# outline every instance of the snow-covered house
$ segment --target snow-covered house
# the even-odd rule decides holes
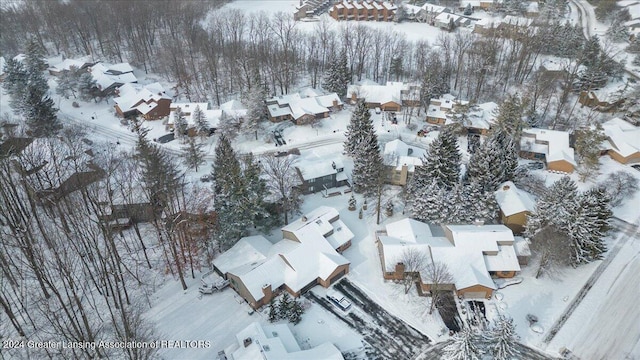
[[[267,107],[270,121],[277,122],[288,120],[292,121],[298,125],[307,124],[317,119],[327,118],[332,111],[340,111],[344,105],[336,93],[324,94],[320,94],[312,89],[307,89],[302,94],[296,93],[278,96],[266,100]]]
[[[515,233],[523,233],[527,219],[530,213],[534,211],[535,207],[535,201],[531,195],[517,188],[513,182],[507,181],[501,185],[499,189],[494,192],[494,194],[500,210],[501,219],[503,224],[508,227]]]
[[[299,178],[298,188],[304,194],[310,194],[322,191],[326,191],[329,189],[349,185],[347,175],[344,170],[344,165],[341,156],[332,154],[327,155],[313,151],[303,153],[301,157],[295,162],[295,168]]]
[[[328,0],[305,0],[301,1],[300,5],[296,6],[296,9],[294,13],[294,20],[299,20],[308,17],[312,17],[318,15],[327,10],[332,3],[332,1]]]
[[[496,288],[492,277],[503,278],[510,278],[520,271],[520,267],[514,245],[514,237],[512,231],[504,225],[440,225],[428,224],[411,219],[403,219],[386,225],[386,230],[376,232],[376,242],[385,279],[401,280],[406,276],[404,259],[411,252],[423,253],[426,264],[422,264],[426,268],[432,262],[445,264],[453,280],[451,284],[437,284],[439,289],[450,289],[455,291],[458,296],[466,298],[490,298]],[[429,282],[429,276],[425,269],[418,273],[421,292],[429,291],[434,284]]]
[[[68,58],[59,63],[55,64],[48,68],[50,75],[57,76],[61,75],[64,71],[70,71],[73,67],[77,70],[82,70],[92,66],[98,62],[92,60],[92,56],[88,55],[80,58],[74,59]]]
[[[572,173],[577,165],[574,158],[574,149],[570,147],[569,137],[569,133],[565,131],[561,131],[535,128],[529,128],[523,130],[520,142],[520,148],[519,155],[524,158],[541,160],[547,163],[547,170],[568,173]]]
[[[494,4],[495,0],[460,0],[460,3],[459,10],[463,10],[469,5],[471,6],[473,10],[484,9],[482,10],[487,10],[491,8]]]
[[[349,261],[339,253],[348,248],[354,235],[348,227],[340,220],[338,211],[333,208],[322,206],[304,215],[299,219],[282,228],[283,239],[274,244],[261,235],[242,238],[231,248],[213,261],[214,270],[230,281],[230,285],[254,308],[258,308],[266,304],[280,292],[286,291],[296,298],[318,284],[326,288],[349,272]]]
[[[416,166],[422,166],[422,160],[426,152],[424,149],[408,145],[404,142],[402,140],[396,139],[385,144],[383,155],[385,164],[387,171],[386,182],[395,185],[406,185],[408,181],[414,173]]]
[[[101,92],[103,97],[113,94],[116,88],[128,83],[137,83],[137,79],[133,73],[132,67],[127,63],[121,63],[112,65],[104,63],[97,63],[89,68],[98,88]]]
[[[367,0],[361,1],[343,0],[334,4],[329,10],[329,15],[336,20],[374,21],[393,21],[397,7],[392,1]]]
[[[434,26],[444,30],[451,31],[460,26],[462,21],[467,19],[463,17],[455,14],[442,12],[434,18]]]
[[[383,111],[392,111],[396,112],[400,111],[402,106],[414,106],[420,97],[415,96],[420,93],[419,85],[400,82],[388,82],[384,85],[380,85],[376,83],[370,84],[352,85],[348,86],[347,95],[352,103],[363,98],[369,108],[379,108]]]
[[[459,123],[466,128],[469,134],[477,134],[486,135],[494,123],[495,125],[497,110],[499,105],[493,102],[488,102],[486,103],[478,104],[471,107],[464,118],[463,118],[462,114],[456,113],[446,113],[447,117],[447,124],[454,122]]]
[[[447,114],[457,106],[460,105],[467,105],[469,101],[461,100],[456,100],[455,96],[448,94],[444,94],[439,98],[435,98],[430,100],[430,104],[427,113],[426,118],[426,122],[433,124],[444,125],[447,120]]]
[[[118,96],[113,99],[115,104],[114,106],[117,116],[126,117],[141,115],[144,119],[149,120],[159,119],[168,116],[170,113],[171,97],[166,92],[160,83],[154,83],[149,85],[141,86],[134,84],[124,84],[116,90]]]
[[[223,118],[230,119],[238,119],[240,122],[247,114],[247,110],[238,100],[231,100],[220,105],[219,109],[209,109],[209,103],[171,103],[170,108],[171,112],[170,112],[167,124],[169,129],[173,129],[175,117],[174,116],[176,110],[179,107],[188,125],[188,135],[193,136],[197,133],[195,120],[193,117],[193,112],[198,106],[209,124],[210,131],[214,131],[220,126],[220,122]]]
[[[451,10],[443,6],[436,5],[428,3],[426,3],[421,6],[418,6],[410,4],[404,4],[405,16],[408,20],[416,21],[430,24],[434,26],[434,21],[435,17],[445,12],[451,13]]]
[[[237,343],[230,347],[229,353],[232,360],[252,360],[256,359],[273,360],[315,359],[332,360],[343,360],[344,358],[338,348],[330,342],[325,342],[317,346],[306,349],[301,348],[292,332],[286,324],[274,324],[262,325],[258,322],[254,322],[236,334]]]
[[[635,126],[619,118],[613,118],[603,124],[603,129],[607,139],[605,149],[610,157],[623,164],[636,163],[640,163],[640,127]]]

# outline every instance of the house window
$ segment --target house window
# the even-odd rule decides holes
[[[314,187],[313,186],[309,186],[308,189],[309,192],[314,192]]]

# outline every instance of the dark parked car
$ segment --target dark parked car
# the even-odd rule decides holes
[[[159,143],[167,143],[172,141],[175,139],[175,135],[174,133],[170,133],[159,137],[156,141]]]
[[[544,164],[541,162],[535,162],[527,164],[527,169],[532,170],[537,170],[544,169]]]

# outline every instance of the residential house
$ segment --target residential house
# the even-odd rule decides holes
[[[269,360],[317,359],[330,360],[343,360],[344,358],[338,348],[330,342],[325,342],[313,347],[305,346],[305,349],[301,348],[287,324],[272,324],[262,325],[258,322],[254,322],[236,334],[236,344],[230,348],[229,353],[231,359],[238,360],[258,359]],[[227,359],[226,355],[220,359]]]
[[[296,161],[295,167],[300,182],[297,186],[303,194],[310,194],[318,192],[325,192],[329,189],[349,185],[341,155],[328,155],[312,151],[308,152],[303,152],[302,156]]]
[[[347,95],[350,99],[351,103],[355,103],[357,100],[364,99],[368,108],[379,108],[383,111],[388,111],[399,112],[403,106],[414,106],[419,104],[419,95],[420,89],[419,85],[413,84],[407,84],[400,82],[388,82],[384,85],[380,85],[375,83],[370,84],[352,85],[348,86]]]
[[[626,99],[618,94],[616,91],[609,88],[604,91],[599,89],[594,89],[588,91],[584,90],[580,92],[578,101],[583,105],[594,109],[601,112],[615,112],[623,105]]]
[[[322,206],[304,215],[299,219],[282,228],[283,239],[274,244],[260,235],[242,238],[233,247],[216,258],[213,262],[214,269],[219,274],[230,281],[230,286],[255,309],[267,304],[280,292],[286,291],[296,298],[317,285],[328,287],[349,272],[349,262],[340,252],[349,247],[354,234],[339,218],[339,214],[336,209]]]
[[[407,145],[403,140],[396,139],[385,144],[383,154],[386,170],[387,168],[386,182],[393,185],[399,185],[403,186],[407,184],[414,172],[417,166],[422,166],[422,160],[426,152],[424,149]]]
[[[504,225],[440,225],[428,224],[411,219],[403,219],[386,225],[385,230],[376,232],[376,242],[382,267],[383,277],[390,280],[400,280],[405,278],[411,269],[407,269],[404,258],[411,252],[423,254],[428,267],[431,262],[445,264],[452,277],[452,282],[447,284],[435,284],[429,281],[429,275],[423,270],[417,273],[420,293],[430,291],[433,285],[438,285],[438,290],[454,290],[459,297],[477,299],[490,298],[496,288],[493,278],[512,278],[521,270],[514,245],[514,237],[512,231]]]
[[[193,112],[198,106],[207,120],[210,131],[215,131],[220,125],[220,121],[231,119],[235,119],[240,122],[247,114],[247,110],[238,100],[231,100],[220,105],[219,109],[209,109],[209,103],[172,103],[170,107],[171,111],[168,119],[167,126],[169,130],[174,129],[175,112],[179,107],[186,121],[188,129],[187,131],[189,136],[195,136],[197,132],[195,120],[193,117]]]
[[[568,173],[572,173],[577,165],[574,156],[574,149],[570,147],[569,136],[569,132],[535,128],[529,128],[523,130],[520,142],[520,148],[519,155],[524,158],[540,160],[546,162],[547,166],[547,170]]]
[[[460,0],[460,3],[459,10],[464,10],[468,5],[472,5],[471,6],[474,11],[477,10],[486,10],[484,11],[491,9],[494,5],[495,1],[493,0]]]
[[[102,96],[108,96],[114,94],[116,89],[121,86],[128,83],[137,83],[137,79],[133,73],[132,67],[127,63],[122,63],[111,65],[99,62],[88,68],[93,77],[96,81],[96,85],[100,91]]]
[[[298,21],[302,19],[319,15],[325,11],[331,6],[332,2],[331,0],[301,0],[294,13],[294,20]]]
[[[336,20],[369,21],[393,21],[397,7],[393,2],[372,0],[343,0],[334,4],[329,11],[329,15]]]
[[[455,14],[447,13],[443,12],[436,16],[434,20],[434,26],[444,30],[451,31],[460,26],[462,22],[466,20],[466,18]]]
[[[66,59],[59,63],[52,66],[48,69],[50,75],[56,76],[60,76],[63,72],[70,71],[73,67],[77,70],[84,70],[96,64],[97,62],[92,60],[92,56],[88,55],[77,59]]]
[[[607,154],[613,159],[624,164],[640,163],[640,127],[634,125],[619,118],[613,118],[602,125],[604,132],[607,137],[605,148]]]
[[[115,104],[114,107],[117,115],[124,118],[141,116],[146,120],[154,120],[166,117],[170,114],[171,97],[167,94],[162,86],[158,82],[144,86],[140,86],[133,84],[124,84],[116,90],[117,97],[113,99]]]
[[[528,216],[535,210],[535,201],[531,195],[517,188],[513,182],[507,181],[501,185],[499,189],[494,192],[496,200],[500,209],[501,222],[515,233],[521,233],[524,231]]]
[[[302,94],[296,93],[278,96],[266,100],[267,107],[270,121],[275,122],[279,122],[287,120],[293,121],[297,125],[307,124],[317,120],[329,117],[331,112],[343,109],[343,104],[339,97],[336,93],[324,94],[320,94],[314,89],[307,89]]]
[[[444,114],[447,116],[447,124],[455,122],[459,123],[466,128],[468,134],[486,135],[495,122],[496,120],[496,116],[499,105],[493,102],[486,102],[488,103],[477,104],[469,108],[466,114],[458,113],[449,111]],[[434,116],[435,119],[440,119]]]
[[[453,109],[459,105],[467,105],[469,101],[461,100],[456,100],[455,96],[448,94],[444,94],[439,98],[435,98],[430,100],[430,104],[427,113],[426,118],[426,122],[433,124],[441,125],[445,124],[447,120],[447,116]]]

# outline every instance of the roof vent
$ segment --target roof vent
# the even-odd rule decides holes
[[[505,191],[509,190],[510,188],[510,186],[508,185],[504,185],[502,189]]]
[[[301,219],[302,222],[305,222],[309,219],[305,216],[307,215],[303,215]]]
[[[252,339],[250,337],[243,339],[243,344],[245,348],[252,344]]]

